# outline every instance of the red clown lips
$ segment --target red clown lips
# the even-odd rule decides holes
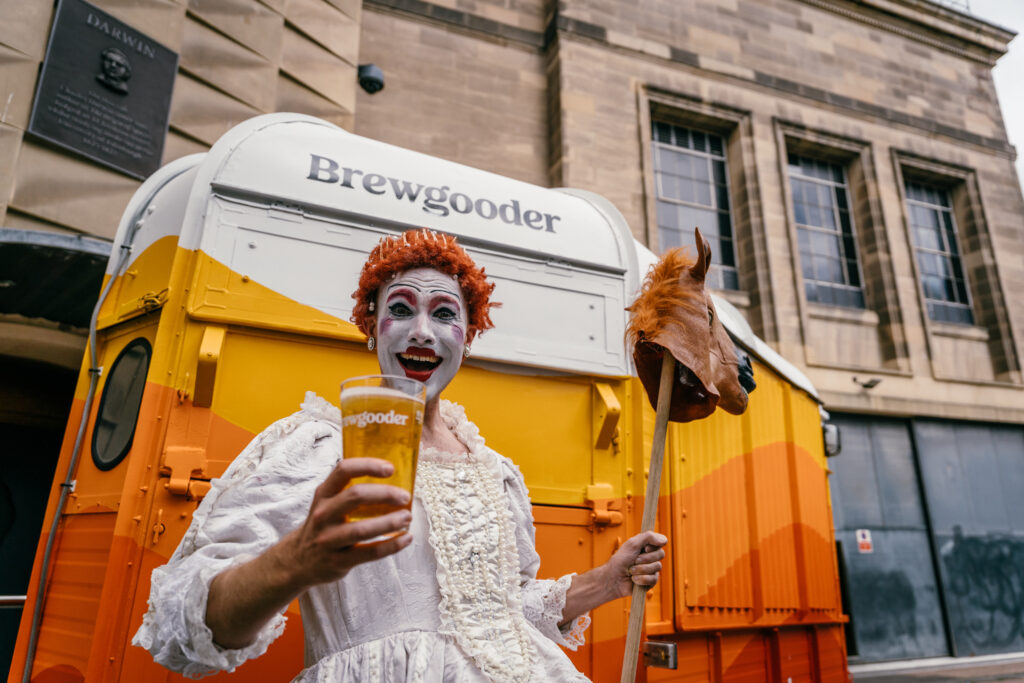
[[[441,363],[443,359],[436,354],[434,350],[417,347],[409,347],[403,352],[396,354],[396,358],[403,369],[407,377],[425,382]]]

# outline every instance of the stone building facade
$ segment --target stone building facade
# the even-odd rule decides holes
[[[583,188],[604,195],[619,208],[636,236],[654,251],[685,241],[694,220],[712,237],[720,294],[739,308],[759,335],[809,375],[844,434],[844,454],[833,461],[833,495],[853,658],[869,659],[1023,650],[1024,507],[1017,492],[1024,486],[1024,204],[990,71],[1014,33],[928,0],[269,0],[96,0],[95,4],[180,54],[163,162],[205,149],[235,123],[262,112],[292,110],[323,117],[356,133],[540,185]],[[37,243],[76,254],[101,253],[138,181],[32,139],[24,133],[54,11],[52,3],[2,1],[0,155],[0,251],[29,233],[51,237]],[[81,317],[18,307],[0,294],[0,362],[9,370],[0,382],[1,416],[23,445],[64,423],[56,418],[84,346]],[[358,89],[356,75],[360,63],[376,63],[385,73],[385,89],[372,95]],[[61,390],[42,390],[29,379],[47,371]]]

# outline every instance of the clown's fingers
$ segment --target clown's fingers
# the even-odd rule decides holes
[[[651,574],[637,574],[632,576],[632,580],[634,584],[647,587],[651,587],[657,584],[659,577],[658,571]]]

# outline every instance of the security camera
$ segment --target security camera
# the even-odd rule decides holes
[[[384,75],[382,70],[374,64],[363,64],[358,66],[358,78],[360,86],[369,94],[374,94],[384,88]]]

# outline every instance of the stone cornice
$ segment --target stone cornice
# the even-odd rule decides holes
[[[863,24],[969,59],[993,66],[1000,57],[1007,52],[1009,43],[1016,34],[1009,30],[927,0],[798,0],[804,4],[835,13]]]
[[[633,54],[670,62],[740,80],[865,116],[939,135],[994,151],[1005,156],[1014,156],[1015,152],[1006,139],[983,136],[970,131],[938,123],[930,118],[912,115],[771,74],[727,63],[671,45],[634,37],[591,23],[570,17],[560,11],[555,11],[543,33],[505,24],[469,13],[440,6],[421,0],[365,0],[364,7],[398,12],[457,29],[543,51],[555,45],[559,35],[595,43]],[[899,5],[905,8],[925,6],[935,15],[950,14],[963,23],[1009,40],[1014,34],[971,17],[942,8],[926,0],[797,0],[806,4],[818,6],[864,22],[870,21],[887,30],[904,30],[892,21],[883,21],[878,10],[862,8],[875,5]],[[953,46],[938,39],[938,32],[927,36],[923,27],[911,36],[916,40],[930,40],[937,49],[950,50]],[[1005,52],[1006,43],[1000,43]]]

